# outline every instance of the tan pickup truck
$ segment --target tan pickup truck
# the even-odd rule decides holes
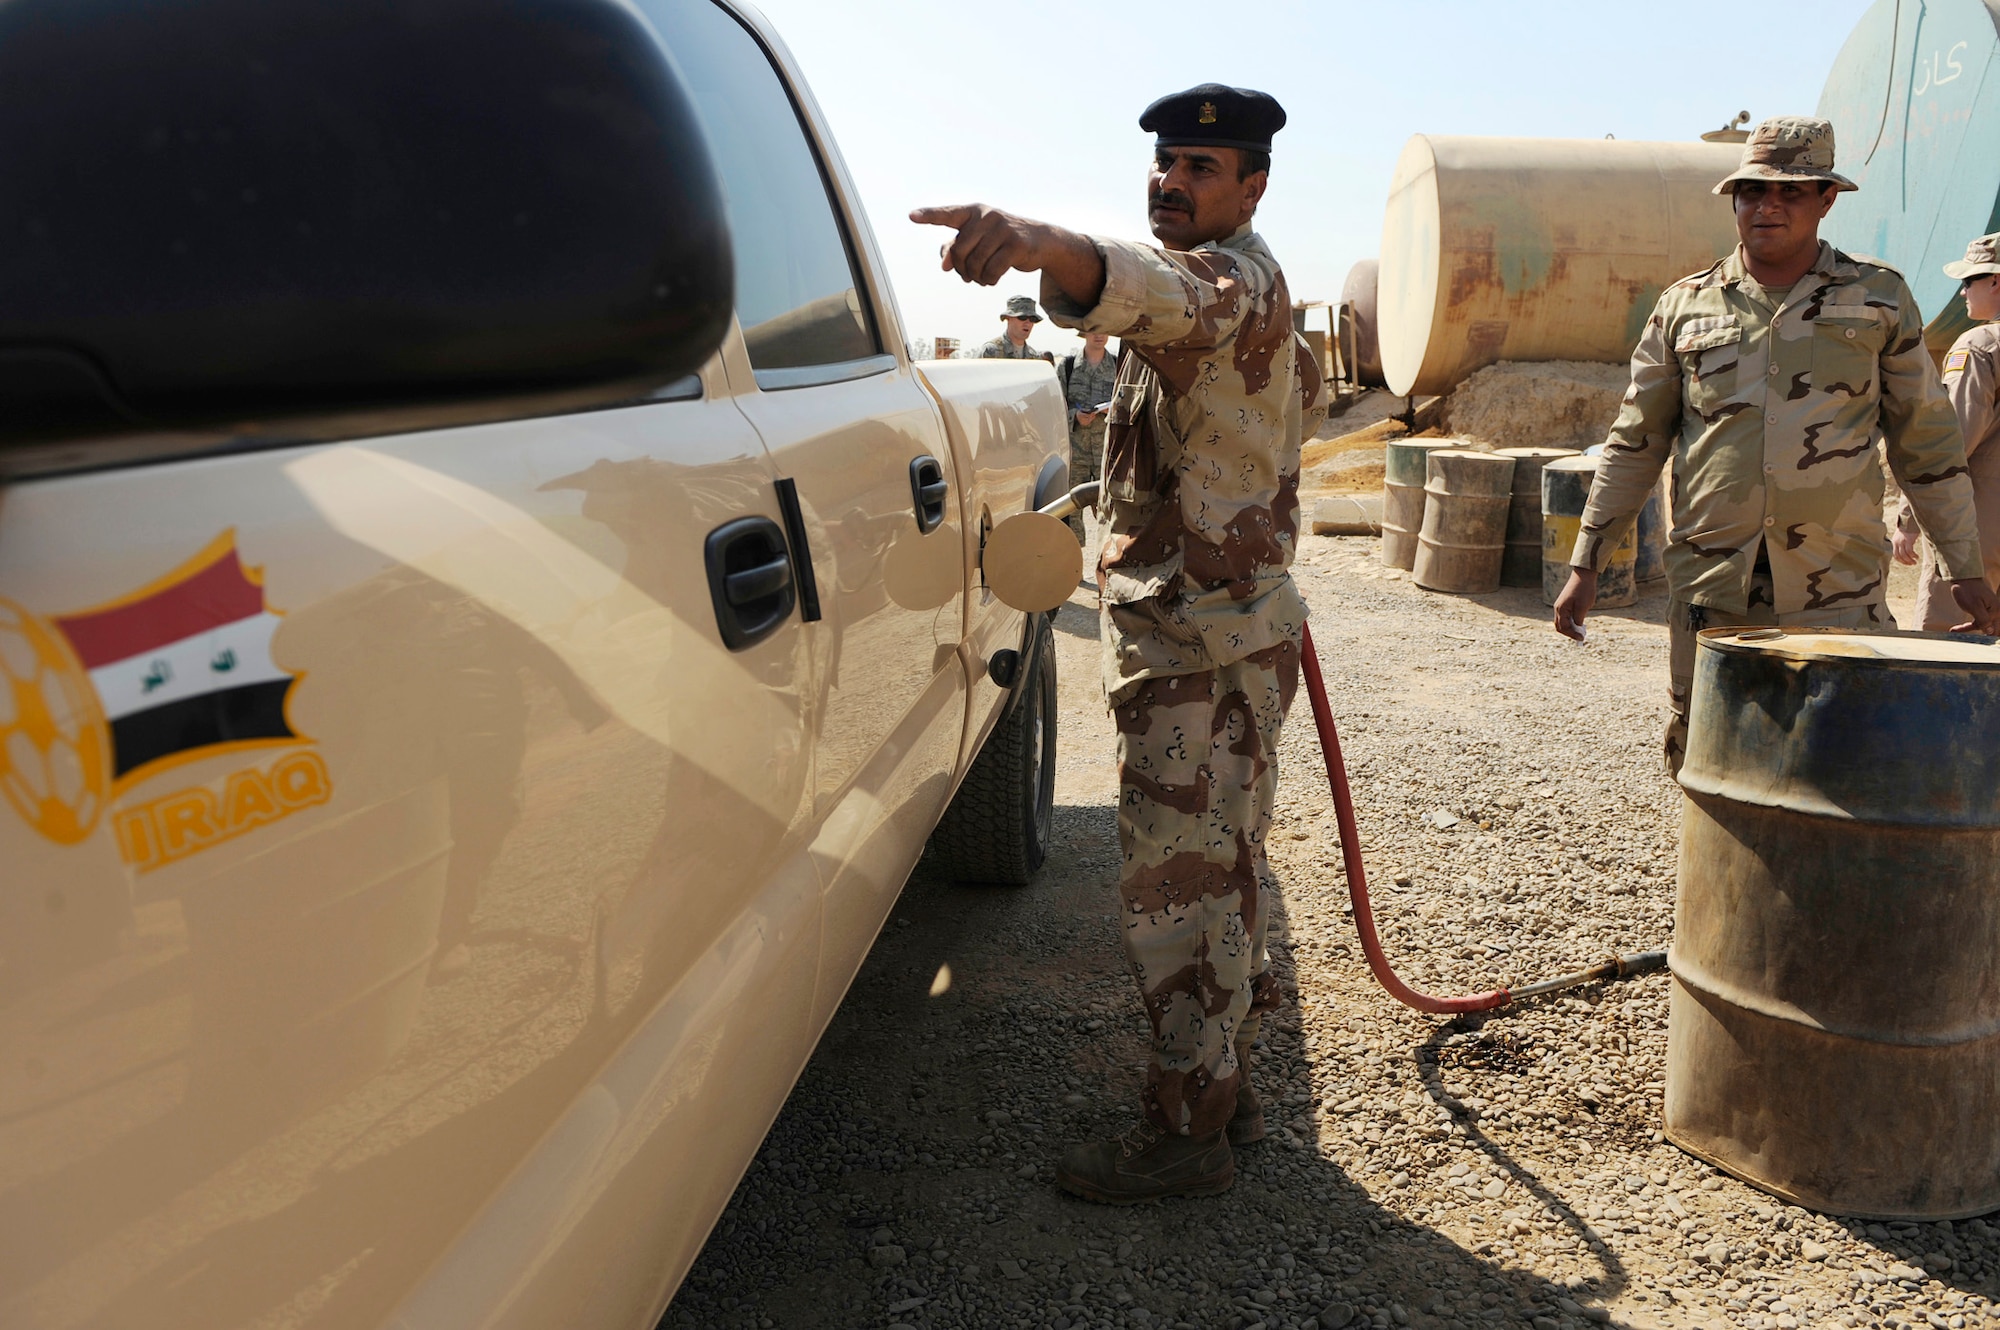
[[[439,0],[424,6],[177,0],[147,6],[17,0],[0,19],[0,115],[28,96],[73,99],[103,143],[0,146],[0,224],[40,207],[50,247],[0,261],[34,273],[0,317],[0,880],[0,1325],[11,1327],[649,1327],[662,1311],[793,1084],[924,849],[963,879],[1025,882],[1045,853],[1053,788],[1054,660],[1047,621],[993,600],[978,567],[985,531],[1063,489],[1067,441],[1053,373],[1041,362],[913,363],[868,223],[810,94],[773,31],[734,0]],[[152,98],[119,136],[120,87]],[[620,282],[646,317],[616,311]]]

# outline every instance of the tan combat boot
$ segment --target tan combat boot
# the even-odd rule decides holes
[[[1234,1112],[1227,1126],[1227,1137],[1232,1148],[1256,1143],[1265,1139],[1266,1133],[1262,1107],[1250,1078],[1251,1048],[1249,1044],[1238,1044],[1236,1050],[1240,1071],[1239,1085]]]
[[[1223,1129],[1200,1136],[1169,1135],[1148,1121],[1144,1121],[1120,1138],[1070,1147],[1057,1167],[1056,1182],[1064,1190],[1088,1200],[1108,1204],[1129,1204],[1172,1196],[1206,1196],[1226,1191],[1234,1182],[1234,1161]]]

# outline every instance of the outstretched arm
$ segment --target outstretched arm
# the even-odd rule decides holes
[[[1097,304],[1105,282],[1105,263],[1095,244],[1083,235],[1064,228],[1018,216],[983,204],[918,208],[909,215],[914,223],[951,227],[958,234],[942,248],[942,269],[957,272],[963,280],[989,286],[997,284],[1009,271],[1040,272],[1072,301],[1086,308]]]

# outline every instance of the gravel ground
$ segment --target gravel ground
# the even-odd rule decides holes
[[[1274,1138],[1239,1152],[1237,1185],[1222,1198],[1109,1209],[1066,1198],[1051,1185],[1052,1161],[1068,1141],[1120,1131],[1133,1122],[1145,1026],[1118,948],[1112,739],[1096,681],[1094,597],[1084,592],[1058,618],[1064,705],[1055,851],[1034,886],[1001,892],[915,879],[664,1321],[677,1326],[1032,1327],[1582,1327],[1999,1326],[2000,1229],[1981,1222],[1879,1225],[1829,1219],[1779,1203],[1683,1154],[1659,1137],[1667,981],[1657,975],[1488,1018],[1445,1022],[1401,1009],[1372,984],[1354,940],[1317,744],[1303,692],[1285,737],[1274,861],[1283,884],[1271,938],[1288,1005],[1267,1027],[1256,1073]],[[1662,596],[1594,618],[1588,647],[1556,639],[1535,591],[1462,599],[1425,592],[1379,567],[1374,539],[1311,537],[1299,563],[1352,776],[1384,940],[1408,980],[1453,993],[1536,977],[1669,941],[1678,803],[1656,760],[1666,672]]]

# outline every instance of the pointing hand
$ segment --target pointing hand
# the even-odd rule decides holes
[[[909,214],[913,223],[951,227],[958,234],[941,249],[943,271],[956,271],[963,280],[989,286],[997,284],[1010,270],[1037,271],[1042,267],[1042,246],[1053,228],[983,204],[918,208]]]

